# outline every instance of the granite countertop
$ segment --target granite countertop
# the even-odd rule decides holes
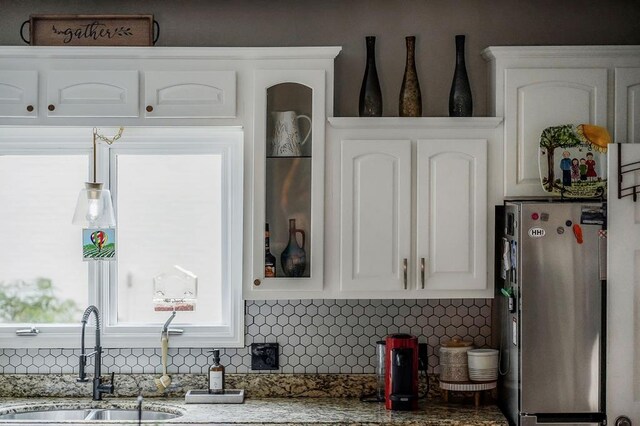
[[[386,410],[382,403],[368,403],[352,398],[247,398],[243,404],[185,404],[184,398],[146,398],[143,404],[144,409],[154,409],[183,414],[175,419],[156,423],[164,425],[195,424],[276,424],[281,425],[328,424],[372,425],[376,424],[395,425],[507,425],[506,420],[495,405],[487,405],[476,408],[472,405],[446,404],[439,400],[422,401],[418,411],[408,412],[393,412]],[[137,402],[132,398],[107,398],[103,401],[92,401],[86,398],[0,398],[0,414],[11,412],[28,411],[53,406],[57,409],[90,408],[134,408]],[[0,425],[13,424],[44,424],[31,420],[27,422],[11,421],[0,421]],[[54,422],[49,424],[89,424],[90,422]],[[116,422],[102,421],[98,424],[128,423],[133,424],[138,422]],[[145,420],[142,424],[157,424]]]

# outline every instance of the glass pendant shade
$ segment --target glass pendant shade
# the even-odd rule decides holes
[[[102,183],[96,183],[86,182],[78,197],[75,212],[72,221],[73,225],[80,225],[84,228],[111,228],[116,226],[114,211],[110,191],[102,188]]]

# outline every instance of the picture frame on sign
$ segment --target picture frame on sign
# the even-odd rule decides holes
[[[602,127],[588,124],[572,125],[566,125],[547,127],[541,134],[539,150],[539,168],[541,183],[546,192],[568,198],[585,198],[604,197],[606,193],[607,181],[607,152],[610,136],[607,130]]]

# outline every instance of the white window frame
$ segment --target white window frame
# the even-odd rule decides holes
[[[41,127],[20,128],[16,127],[0,127],[0,155],[85,155],[87,159],[87,176],[91,176],[92,171],[91,156],[91,130],[70,128],[60,129]],[[80,346],[80,317],[77,324],[52,325],[44,324],[17,323],[0,325],[0,348],[37,348],[44,347],[57,348],[62,347],[67,348]],[[89,301],[96,300],[95,281],[97,269],[95,264],[89,264],[87,280]],[[17,336],[16,331],[22,329],[29,328],[34,326],[39,330],[38,336]],[[69,222],[73,214],[74,206],[69,206]],[[44,188],[48,190],[56,190],[47,186],[47,182],[42,182]],[[78,182],[78,193],[83,186],[83,182]],[[80,228],[78,236],[80,240]]]
[[[223,319],[227,321],[225,325],[211,326],[181,323],[178,316],[170,326],[184,330],[181,335],[170,335],[171,347],[244,347],[244,304],[242,296],[243,188],[243,132],[241,127],[217,127],[127,127],[122,138],[110,147],[103,143],[98,144],[98,180],[103,182],[108,189],[116,179],[115,161],[117,154],[171,154],[222,153],[223,176],[228,177],[223,183],[222,195],[229,201],[222,213],[223,245],[223,253],[228,253],[223,270]],[[154,324],[130,326],[114,324],[117,317],[117,304],[110,302],[117,299],[116,263],[88,262],[89,304],[95,304],[99,309],[102,319],[102,345],[106,348],[126,347],[131,348],[158,348],[161,324]],[[88,179],[92,172],[91,157],[91,128],[37,127],[0,127],[0,155],[47,155],[78,154],[87,155],[89,164]],[[80,344],[80,317],[77,324],[62,325],[34,324],[12,324],[0,325],[0,348],[78,348]],[[18,337],[15,330],[27,328],[35,326],[41,331],[37,336]],[[118,128],[100,128],[101,132],[107,135],[116,133]],[[117,198],[117,188],[111,188],[115,205]],[[87,342],[92,342],[93,333],[89,332]],[[198,300],[199,306],[206,306],[206,301]],[[70,221],[74,206],[69,206]],[[78,182],[78,192],[82,188],[83,182]],[[78,228],[79,240],[82,231]]]
[[[179,314],[171,324],[172,328],[184,330],[182,334],[170,336],[171,347],[244,347],[244,305],[242,299],[242,262],[243,148],[243,134],[241,128],[205,128],[174,127],[170,128],[135,128],[127,131],[126,140],[121,143],[117,142],[109,147],[110,183],[115,209],[117,213],[116,159],[118,154],[222,154],[222,195],[225,207],[222,211],[222,253],[231,254],[224,262],[222,280],[223,318],[228,324],[219,326],[187,324],[181,323]],[[117,304],[110,302],[117,299],[117,262],[111,262],[105,272],[109,285],[103,287],[100,293],[106,307],[103,316],[105,345],[124,344],[128,347],[158,347],[161,324],[141,325],[117,325]],[[198,299],[197,305],[207,307],[207,301]]]

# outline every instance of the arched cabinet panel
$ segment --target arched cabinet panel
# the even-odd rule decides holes
[[[406,270],[410,253],[411,179],[411,140],[343,140],[341,147],[341,216],[340,220],[341,238],[341,291],[402,291],[409,286]]]
[[[145,73],[145,118],[231,118],[236,116],[236,71],[184,71],[174,72],[150,71]]]
[[[0,117],[20,117],[37,118],[38,87],[38,73],[35,71],[10,71],[0,70]]]
[[[628,68],[615,68],[615,130],[614,141],[620,143],[640,143],[640,67]]]
[[[418,288],[426,290],[485,290],[487,285],[486,274],[487,189],[487,140],[419,140],[417,144],[416,225],[416,241]]]
[[[538,164],[540,135],[546,127],[565,124],[578,124],[585,123],[607,126],[607,68],[558,69],[529,68],[527,69],[507,69],[505,77],[505,195],[514,196],[546,195],[540,182]]]
[[[48,117],[139,117],[139,93],[138,71],[86,71],[66,70],[64,71],[51,71],[47,73],[47,103],[46,108]]]

